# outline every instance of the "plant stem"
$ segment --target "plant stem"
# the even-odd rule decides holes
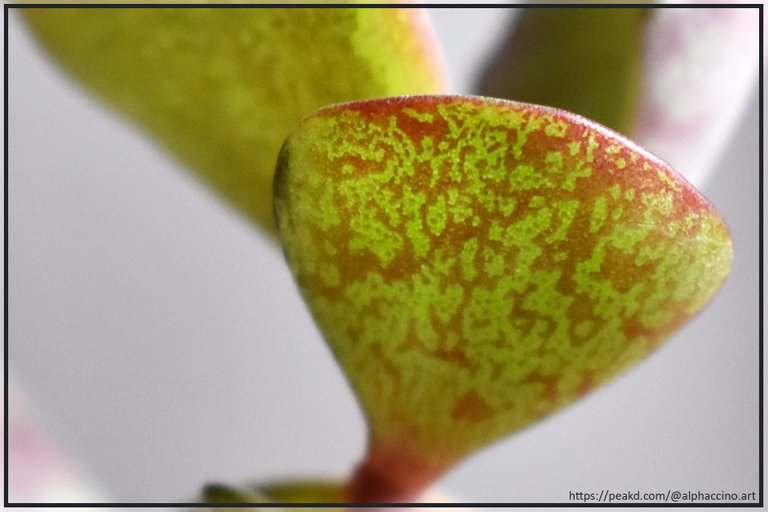
[[[397,445],[388,443],[376,442],[372,443],[364,460],[356,469],[346,488],[346,493],[350,503],[416,503],[427,488],[446,468],[446,464],[437,464],[431,460],[420,457]]]

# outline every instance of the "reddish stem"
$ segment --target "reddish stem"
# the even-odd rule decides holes
[[[416,456],[404,448],[385,443],[373,443],[370,447],[365,459],[357,468],[346,489],[348,500],[353,503],[409,503],[416,502],[429,485],[445,471],[447,465]]]

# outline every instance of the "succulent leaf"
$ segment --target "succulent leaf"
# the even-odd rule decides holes
[[[291,480],[274,482],[245,489],[236,488],[219,484],[207,484],[202,493],[203,501],[207,503],[305,503],[343,503],[345,499],[343,482],[314,480]]]
[[[423,10],[416,9],[292,8],[231,8],[24,8],[22,13],[42,44],[73,76],[116,109],[146,129],[229,202],[272,235],[275,229],[272,214],[272,180],[276,156],[287,133],[304,115],[331,103],[402,94],[445,92],[445,77],[432,33]]]
[[[577,398],[644,358],[706,304],[730,270],[731,246],[727,227],[712,206],[669,166],[621,136],[587,119],[556,109],[482,97],[422,96],[381,99],[326,107],[301,121],[282,148],[275,179],[276,216],[286,255],[302,293],[358,397],[370,424],[369,453],[348,488],[352,501],[408,500],[463,456],[529,424]]]
[[[483,95],[547,105],[568,110],[594,120],[622,133],[628,133],[633,126],[637,107],[643,55],[643,31],[649,9],[559,7],[555,8],[531,8],[521,10],[506,40],[485,70],[478,91]]]

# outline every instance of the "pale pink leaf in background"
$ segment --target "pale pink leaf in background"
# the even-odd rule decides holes
[[[697,187],[705,183],[742,114],[749,96],[757,85],[759,38],[758,12],[753,9],[658,9],[649,21],[646,34],[645,69],[637,122],[633,137],[639,144],[668,162]]]
[[[18,386],[11,382],[8,391],[9,410],[8,419],[8,453],[9,465],[12,469],[8,475],[8,502],[13,503],[89,503],[109,501],[98,485],[94,483],[72,459],[72,455],[66,452],[55,437],[49,430],[41,414],[35,409]]]

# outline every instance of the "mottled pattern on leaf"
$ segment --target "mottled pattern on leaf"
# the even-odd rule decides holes
[[[582,118],[558,110],[486,98],[448,97],[393,98],[326,108],[305,119],[284,144],[276,178],[276,203],[280,233],[291,268],[315,317],[356,392],[370,421],[372,454],[382,474],[436,473],[467,453],[520,428],[575,399],[650,353],[709,300],[730,270],[731,247],[727,228],[710,204],[668,166],[620,136]]]

